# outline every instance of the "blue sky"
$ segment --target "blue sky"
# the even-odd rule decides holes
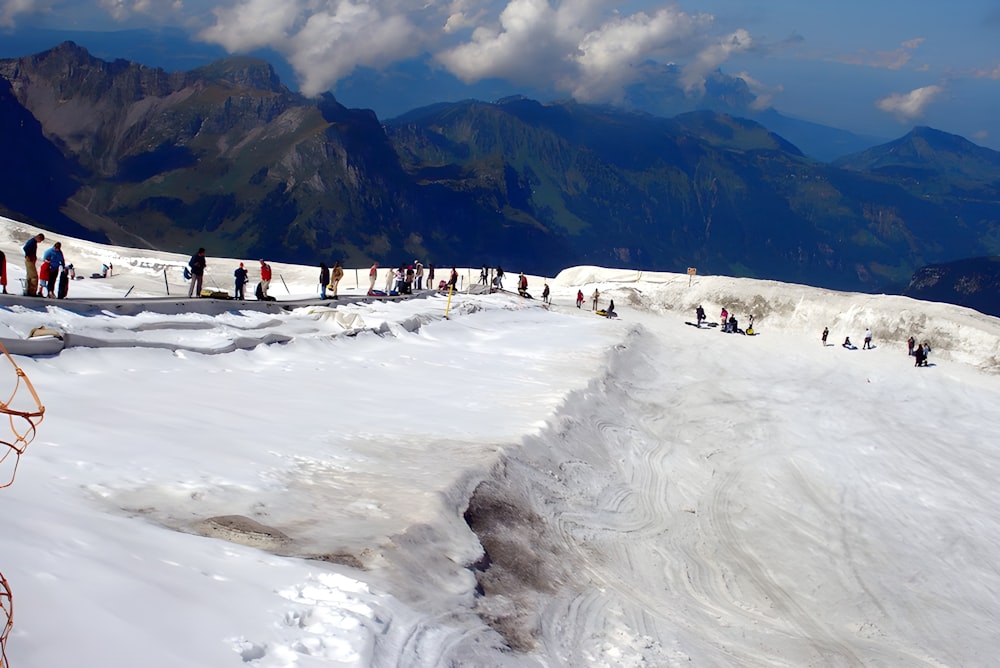
[[[108,30],[166,25],[184,28],[194,39],[237,53],[265,49],[282,56],[296,75],[289,84],[311,95],[328,89],[340,94],[352,72],[377,72],[418,61],[455,81],[454,95],[497,81],[532,96],[541,91],[586,102],[616,102],[640,74],[636,64],[647,60],[675,63],[682,71],[679,85],[689,97],[698,98],[705,76],[716,69],[746,80],[761,107],[771,106],[787,114],[870,135],[893,139],[917,125],[928,125],[1000,150],[1000,4],[993,0],[963,0],[948,7],[931,0],[891,0],[821,3],[784,0],[683,0],[677,3],[579,0],[426,0],[422,4],[404,0],[294,0],[277,3],[270,0],[193,1],[109,0],[64,3],[57,0],[0,0],[0,39],[28,26],[85,30]],[[413,91],[402,92],[392,84],[382,98],[362,101],[382,116]]]

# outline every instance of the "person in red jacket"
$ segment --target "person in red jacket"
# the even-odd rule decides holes
[[[270,265],[266,263],[262,258],[260,264],[261,281],[260,283],[262,296],[266,300],[268,296],[268,290],[272,275],[272,271]]]

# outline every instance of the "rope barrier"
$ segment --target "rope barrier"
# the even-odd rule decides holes
[[[16,381],[7,401],[0,401],[0,412],[8,417],[10,429],[13,434],[12,440],[0,439],[0,464],[4,463],[8,457],[14,456],[13,465],[9,479],[0,479],[0,489],[8,487],[13,483],[21,456],[36,436],[38,426],[44,418],[45,409],[28,377],[11,356],[1,342],[0,350],[13,369]],[[0,572],[0,668],[8,668],[6,653],[6,642],[13,625],[13,598],[8,582]],[[34,409],[21,410],[12,406],[22,388],[27,390],[34,405]]]
[[[8,665],[5,652],[6,642],[8,636],[13,626],[13,617],[12,598],[9,586],[6,580],[0,572],[0,623],[4,627],[0,631],[0,667],[6,668]]]

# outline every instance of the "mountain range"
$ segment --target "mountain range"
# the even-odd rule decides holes
[[[551,275],[566,265],[588,264],[751,276],[849,290],[901,292],[922,265],[996,254],[1000,248],[1000,154],[931,128],[917,128],[903,137],[826,163],[809,157],[787,138],[756,121],[713,111],[696,111],[670,117],[571,102],[542,103],[522,97],[436,104],[381,121],[372,111],[346,108],[330,94],[308,99],[285,87],[267,61],[246,57],[226,58],[189,71],[171,72],[123,60],[103,61],[70,41],[32,56],[0,60],[0,150],[17,158],[0,164],[0,210],[51,230],[100,241],[181,252],[204,246],[210,254],[303,262],[339,259],[346,264],[410,262],[414,257],[441,265],[501,264],[509,270]]]

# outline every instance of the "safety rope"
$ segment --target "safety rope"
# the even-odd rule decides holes
[[[13,465],[9,479],[0,480],[0,489],[10,486],[13,482],[21,456],[35,437],[38,426],[44,418],[45,409],[28,377],[11,356],[1,342],[0,350],[13,369],[16,380],[13,389],[6,401],[0,401],[0,413],[7,415],[13,437],[9,440],[0,439],[0,466],[9,457],[14,456]],[[13,625],[13,602],[10,587],[4,576],[0,573],[0,631],[0,668],[8,668],[6,656],[6,642]],[[26,389],[34,403],[34,409],[23,410],[12,406],[22,387]]]
[[[0,622],[3,626],[0,632],[0,666],[6,668],[8,665],[5,652],[7,638],[13,626],[13,619],[12,598],[8,582],[0,572]]]
[[[0,489],[7,487],[13,483],[20,457],[35,437],[38,425],[43,421],[45,409],[34,387],[25,373],[11,356],[1,342],[0,351],[13,368],[16,381],[7,401],[0,401],[0,414],[5,414],[8,418],[13,438],[9,441],[0,436],[0,465],[9,457],[14,455],[14,463],[9,478],[0,479]],[[26,410],[18,409],[12,406],[22,387],[26,389],[34,403],[35,408]]]

